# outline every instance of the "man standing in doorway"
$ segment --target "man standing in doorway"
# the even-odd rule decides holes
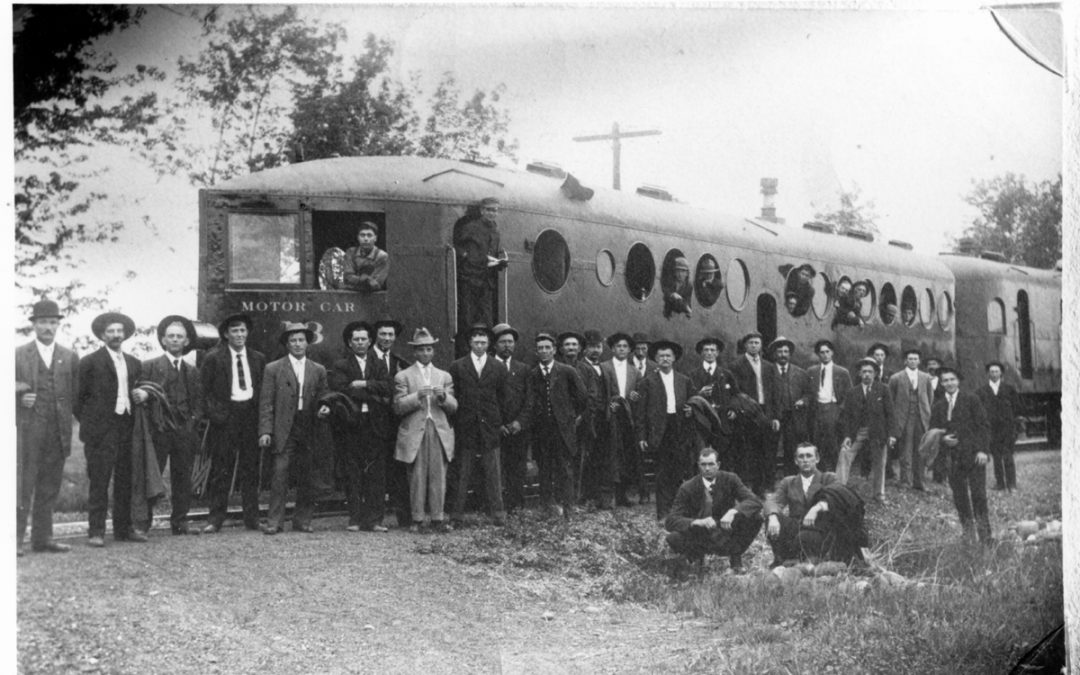
[[[457,257],[458,304],[458,335],[466,334],[470,326],[479,323],[489,326],[495,322],[495,301],[498,284],[498,275],[508,264],[506,252],[500,248],[500,238],[497,226],[500,204],[499,199],[488,197],[481,200],[473,212],[455,225],[453,241]]]

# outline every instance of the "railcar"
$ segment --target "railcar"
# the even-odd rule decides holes
[[[255,321],[252,345],[273,355],[282,353],[275,339],[284,322],[306,321],[318,335],[313,357],[324,360],[343,349],[339,333],[349,320],[395,317],[406,326],[404,338],[422,324],[440,338],[436,360],[445,364],[452,358],[457,316],[456,259],[452,245],[453,227],[481,198],[497,197],[502,204],[497,226],[509,261],[499,280],[496,316],[522,331],[519,355],[527,357],[536,331],[594,328],[605,334],[622,330],[673,339],[688,347],[683,366],[693,363],[693,346],[704,334],[720,337],[725,342],[724,359],[734,359],[740,335],[757,329],[767,340],[782,334],[799,345],[794,360],[807,365],[814,361],[809,345],[823,336],[836,341],[838,362],[849,363],[862,356],[869,345],[880,341],[892,347],[890,368],[900,368],[900,350],[913,345],[951,361],[955,356],[955,284],[952,269],[938,258],[917,255],[900,242],[883,244],[750,218],[713,213],[677,202],[661,190],[619,191],[585,187],[560,170],[543,164],[522,171],[449,160],[409,157],[359,157],[312,161],[249,174],[200,192],[200,242],[199,317],[212,323],[232,312],[247,312]],[[390,271],[384,290],[365,292],[335,289],[327,269],[335,254],[355,243],[356,225],[364,219],[379,224],[378,246],[390,253]],[[842,280],[867,280],[870,292],[860,303],[862,326],[834,325],[837,288]],[[666,286],[679,257],[689,262],[693,281],[688,313],[665,313]],[[808,264],[815,271],[800,307],[784,305],[798,267]],[[705,288],[708,269],[717,269],[718,284]],[[898,306],[912,311],[900,317]]]

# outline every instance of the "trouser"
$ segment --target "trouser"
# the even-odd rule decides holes
[[[104,435],[84,445],[89,483],[88,516],[88,536],[93,537],[104,537],[108,503],[109,483],[113,483],[113,534],[116,539],[126,539],[131,532],[132,448],[133,418],[130,414],[121,415],[111,414]]]
[[[767,537],[774,556],[774,562],[796,559],[838,559],[836,528],[838,524],[829,512],[818,513],[813,527],[803,525],[801,520],[777,513],[780,525],[780,533],[774,537]],[[882,456],[886,452],[882,446]]]
[[[170,521],[171,527],[175,531],[186,523],[191,501],[191,474],[193,457],[199,442],[198,436],[192,421],[173,431],[153,432],[152,436],[158,467],[163,470],[169,461],[170,494],[171,510]],[[152,522],[152,505],[148,505],[147,526]]]
[[[847,485],[852,464],[864,449],[868,450],[871,460],[871,472],[870,476],[871,484],[875,497],[885,497],[885,471],[886,451],[885,444],[878,439],[870,439],[869,428],[863,427],[857,431],[856,436],[848,447],[842,450],[837,468],[837,477],[841,484]]]
[[[18,458],[19,491],[17,505],[17,534],[19,543],[23,541],[28,521],[32,513],[32,530],[31,535],[33,544],[44,544],[52,540],[52,516],[62,483],[65,460],[57,419],[46,420],[37,418],[22,427],[21,452]]]
[[[992,433],[990,449],[993,462],[993,470],[996,487],[1000,489],[1014,489],[1016,485],[1016,480],[1014,454],[1014,439],[1010,436],[997,436]]]
[[[345,472],[346,494],[349,516],[349,525],[369,529],[381,523],[385,515],[386,479],[385,450],[385,439],[371,435],[367,421],[369,413],[362,413],[360,429],[343,435],[340,442]]]
[[[818,450],[821,458],[820,468],[822,472],[834,470],[837,465],[840,441],[838,429],[838,424],[840,412],[840,406],[836,403],[817,403],[815,410],[814,418],[813,441]]]
[[[408,470],[408,464],[395,460],[396,444],[396,435],[385,440],[384,451],[385,483],[386,489],[389,494],[390,505],[394,512],[399,527],[408,527],[412,521],[411,512],[411,482]]]
[[[557,502],[565,508],[572,505],[574,492],[572,463],[573,458],[563,439],[558,423],[553,417],[541,417],[537,421],[533,434],[534,458],[537,462],[539,471],[541,503],[547,506]]]
[[[273,467],[267,523],[269,530],[283,527],[291,467],[296,475],[297,492],[292,520],[293,528],[310,525],[314,511],[314,491],[311,484],[312,441],[313,435],[309,425],[295,420],[282,449],[272,455]],[[299,412],[296,418],[302,417]]]
[[[922,488],[925,471],[922,458],[918,450],[924,430],[920,420],[908,421],[897,443],[899,450],[899,477],[902,484],[916,488]]]
[[[695,472],[690,450],[681,433],[678,416],[670,413],[666,419],[665,431],[661,439],[660,446],[657,450],[656,495],[657,519],[663,521],[669,513],[680,485]]]
[[[731,530],[724,530],[718,526],[710,530],[703,527],[692,527],[684,532],[671,532],[667,534],[666,540],[671,549],[692,559],[702,558],[706,554],[726,556],[741,556],[755,539],[763,523],[759,517],[749,518],[738,512],[733,519]]]
[[[795,466],[795,456],[798,443],[808,440],[805,419],[805,415],[800,411],[792,409],[783,413],[780,419],[779,441],[782,454],[782,463],[785,474]]]
[[[230,493],[233,483],[234,467],[236,471],[236,485],[241,492],[244,524],[249,529],[257,528],[259,515],[260,457],[264,451],[258,445],[257,431],[258,415],[257,401],[253,400],[240,403],[230,402],[228,419],[222,424],[212,424],[210,431],[212,455],[208,489],[209,503],[208,524],[220,527],[226,518]]]
[[[736,432],[739,436],[735,439],[736,473],[759,497],[767,489],[772,487],[775,469],[776,447],[776,436],[770,428],[763,429],[750,422],[745,422],[739,426]]]
[[[426,423],[421,443],[414,461],[406,465],[410,491],[411,522],[418,524],[425,520],[425,511],[429,512],[432,522],[441,522],[446,518],[444,513],[447,462],[441,439],[434,421],[429,418]]]
[[[615,449],[610,438],[609,424],[598,424],[598,433],[593,444],[592,450],[585,461],[585,475],[583,481],[583,498],[588,500],[595,501],[599,508],[612,508],[616,476],[615,462],[613,455]]]
[[[455,465],[458,463],[456,489],[451,510],[453,518],[459,520],[463,517],[469,488],[475,468],[476,455],[480,453],[485,493],[490,513],[495,518],[505,517],[505,510],[502,497],[500,450],[499,445],[489,446],[484,433],[479,424],[457,426],[455,437]]]
[[[951,459],[949,482],[961,524],[966,534],[976,530],[980,540],[986,544],[991,538],[986,491],[986,468],[975,461],[975,451],[954,449]]]
[[[626,494],[629,487],[638,487],[640,492],[638,501],[644,501],[646,494],[640,487],[644,482],[642,478],[642,453],[631,422],[627,416],[615,413],[610,424],[608,441],[610,448],[616,505],[629,505]]]
[[[525,486],[527,469],[528,441],[526,434],[520,433],[504,437],[501,442],[501,450],[502,454],[501,463],[503,474],[502,482],[504,498],[504,505],[507,511],[513,511],[523,507],[525,502]]]

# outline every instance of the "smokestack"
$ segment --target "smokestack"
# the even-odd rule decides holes
[[[763,205],[761,211],[761,219],[776,223],[780,221],[776,218],[775,195],[777,194],[778,178],[762,178],[760,182],[763,199]]]

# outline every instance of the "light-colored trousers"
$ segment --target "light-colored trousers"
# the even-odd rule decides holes
[[[850,474],[851,465],[860,452],[865,448],[871,452],[871,484],[874,491],[875,497],[885,497],[885,465],[887,448],[884,443],[870,444],[869,429],[865,427],[859,429],[851,444],[842,448],[840,454],[837,470],[837,477],[842,484],[846,485]]]
[[[430,511],[430,519],[436,523],[445,519],[444,507],[445,503],[446,471],[447,464],[441,440],[434,421],[429,418],[426,423],[423,437],[415,460],[407,468],[410,491],[410,505],[413,523],[422,523],[425,519],[425,511]]]

